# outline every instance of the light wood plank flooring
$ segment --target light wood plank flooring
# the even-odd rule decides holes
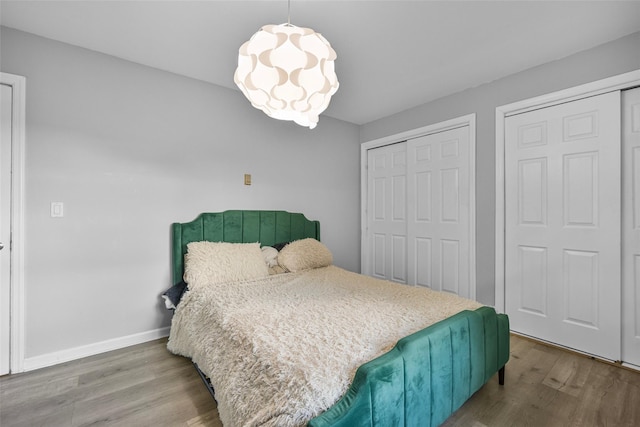
[[[0,377],[0,427],[70,426],[220,426],[215,403],[188,359],[172,355],[166,348],[166,339],[163,339],[26,373]]]
[[[0,427],[35,426],[221,426],[214,402],[188,359],[169,354],[163,339],[27,373],[0,377]],[[506,385],[502,388],[495,377],[446,422],[444,426],[486,427],[517,426],[640,426],[640,373],[614,366],[512,335],[512,350],[506,373]]]

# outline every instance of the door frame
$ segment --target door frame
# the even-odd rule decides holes
[[[593,82],[505,105],[496,108],[496,141],[495,145],[496,161],[496,199],[495,222],[495,307],[497,311],[504,312],[505,308],[505,179],[504,169],[505,155],[505,119],[509,116],[573,101],[580,99],[618,90],[628,89],[640,85],[640,69]]]
[[[368,176],[367,152],[371,149],[402,142],[406,140],[462,127],[469,126],[469,143],[470,157],[469,170],[470,180],[469,203],[469,222],[470,226],[469,233],[469,267],[470,277],[469,290],[471,299],[476,299],[476,183],[475,169],[476,159],[476,113],[462,116],[430,125],[410,130],[365,142],[361,144],[361,221],[361,272],[368,271],[371,262],[369,258],[367,230]]]
[[[24,353],[25,347],[24,324],[24,303],[25,299],[24,284],[24,199],[24,190],[25,182],[24,173],[25,153],[26,77],[2,72],[0,76],[0,83],[7,85],[12,87],[12,110],[11,167],[11,231],[10,254],[10,267],[11,271],[10,288],[11,299],[10,304],[10,373],[24,372]]]

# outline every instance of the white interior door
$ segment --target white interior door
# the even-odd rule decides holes
[[[465,126],[407,140],[408,245],[408,282],[441,291],[445,291],[469,298],[473,297],[470,293],[470,198],[470,142],[469,127]]]
[[[640,367],[640,88],[622,91],[623,105],[622,119],[623,163],[622,204],[623,213],[622,234],[622,267],[623,271],[622,304],[622,360],[626,362]]]
[[[11,157],[12,123],[12,86],[0,84],[0,217],[0,255],[0,376],[9,373],[10,367],[10,253],[11,201]]]
[[[367,154],[367,217],[369,244],[369,275],[402,283],[407,283],[407,236],[406,199],[407,194],[406,185],[406,143],[402,142],[369,150]]]
[[[508,117],[505,122],[505,306],[513,330],[612,360],[620,359],[620,298],[621,294],[620,249],[621,205],[620,142],[620,92],[613,92]]]

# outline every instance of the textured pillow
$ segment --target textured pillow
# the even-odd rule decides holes
[[[270,246],[265,246],[261,248],[261,249],[264,259],[265,262],[269,268],[273,267],[277,265],[278,265],[277,256],[278,258],[278,250]]]
[[[328,266],[332,264],[332,254],[326,246],[317,240],[312,238],[308,238],[289,243],[279,252],[278,259],[278,263],[286,270],[292,272]]]
[[[229,282],[234,282],[259,278],[268,276],[269,274],[259,243],[204,242],[192,242],[187,245],[187,253],[185,257],[185,266],[184,281],[188,283],[190,289],[194,289],[211,284]]]

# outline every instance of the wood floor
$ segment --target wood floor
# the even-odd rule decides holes
[[[166,339],[152,342],[27,373],[0,377],[0,427],[38,426],[221,426],[215,404],[188,359],[171,355],[166,349]],[[511,344],[511,358],[507,366],[505,386],[500,386],[494,377],[443,425],[448,427],[555,426],[640,426],[640,373],[614,366],[512,335]]]
[[[189,360],[169,353],[166,348],[166,338],[139,345],[27,373],[0,377],[0,427],[111,426],[221,426],[215,404]]]

